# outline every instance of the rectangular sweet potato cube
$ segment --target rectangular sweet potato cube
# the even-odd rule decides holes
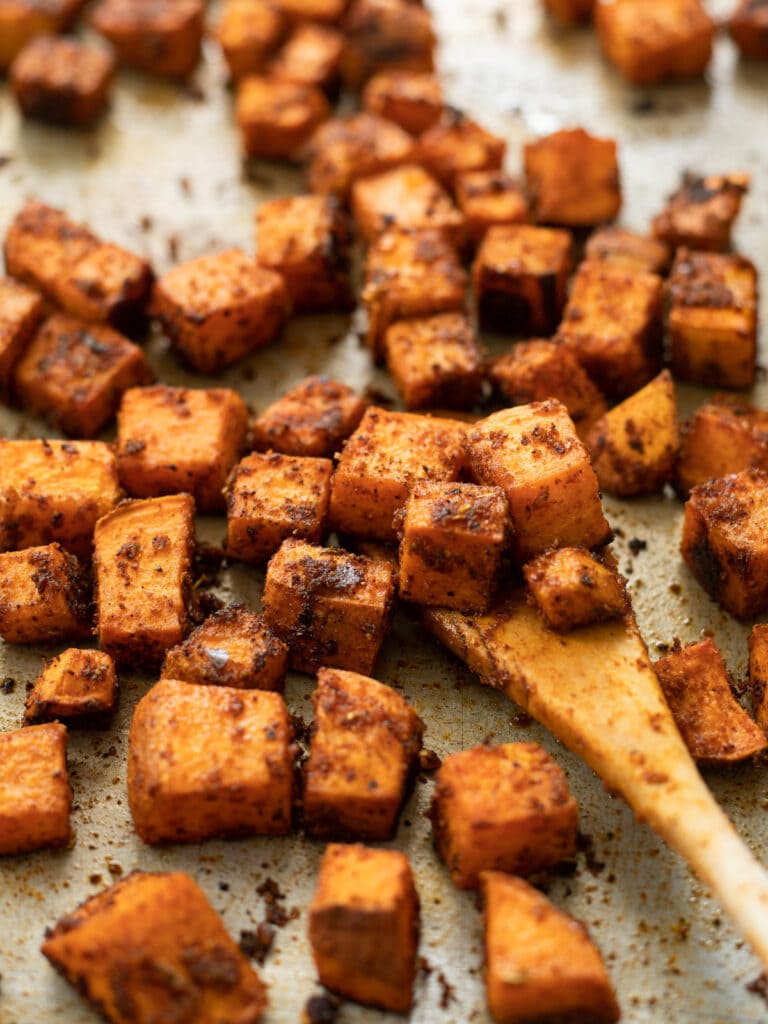
[[[497,1024],[514,1024],[551,1019],[578,1021],[582,1024],[610,1024],[620,1019],[620,1010],[602,959],[585,926],[554,906],[546,897],[522,879],[497,871],[483,873],[481,881],[484,902],[485,972],[486,994],[491,1015]]]
[[[220,19],[215,32],[216,38],[222,50],[231,79],[236,80],[246,75],[262,72],[271,54],[275,51],[286,31],[286,16],[268,0],[227,0],[223,7]]]
[[[315,23],[299,23],[268,65],[267,74],[273,78],[319,88],[332,97],[338,92],[340,81],[340,70],[344,41],[344,35],[335,29]]]
[[[412,161],[415,151],[413,138],[397,125],[378,116],[363,112],[343,117],[333,118],[316,130],[307,148],[306,180],[310,191],[321,194],[331,194],[345,201],[356,180]]]
[[[69,127],[90,127],[106,109],[115,69],[115,58],[107,49],[71,38],[45,35],[36,37],[26,44],[14,60],[9,72],[11,90],[23,116]]]
[[[465,218],[469,235],[474,242],[479,244],[490,227],[498,225],[527,223],[530,219],[529,201],[526,192],[516,179],[500,170],[479,170],[459,173],[455,178],[454,186],[457,203]]]
[[[513,546],[521,560],[526,561],[552,547],[581,546],[589,548],[607,543],[612,535],[601,506],[597,479],[584,446],[577,437],[573,423],[563,405],[555,399],[500,411],[468,428],[466,443],[472,469],[480,483],[501,487],[507,496],[514,533]]]
[[[331,524],[337,529],[357,536],[392,541],[395,537],[394,514],[404,505],[411,487],[420,480],[454,482],[463,468],[465,425],[451,420],[432,419],[414,414],[394,412],[372,407],[367,410],[358,428],[347,442],[333,477],[330,506]]]
[[[363,110],[393,122],[411,134],[417,137],[439,120],[445,106],[442,86],[439,77],[433,73],[401,71],[380,71],[368,80],[362,94]]]
[[[748,640],[749,656],[749,681],[752,697],[753,712],[757,724],[765,734],[768,729],[768,624],[756,624],[752,629]]]
[[[280,693],[199,685],[163,678],[141,699],[134,712],[129,737],[128,764],[128,797],[135,828],[144,843],[192,842],[211,837],[261,834],[284,835],[291,830],[294,749],[292,722]]]
[[[38,292],[8,277],[0,277],[0,400],[7,402],[11,389],[12,375],[17,363],[25,351],[44,316],[44,304],[42,298]]]
[[[0,8],[0,71],[6,71],[10,66],[17,55],[27,43],[37,36],[62,32],[69,28],[83,5],[83,0],[47,0],[43,3],[38,0],[7,0]]]
[[[589,261],[582,263],[573,281],[569,298],[555,339],[570,349],[602,391],[611,396],[623,397],[636,391],[656,375],[660,369],[663,326],[663,288],[661,279],[657,275],[620,269],[609,264],[599,264]]]
[[[520,875],[529,875],[553,866],[575,854],[578,823],[578,807],[569,789],[565,775],[557,764],[538,744],[529,742],[479,746],[446,756],[438,770],[431,812],[436,847],[440,856],[449,868],[453,882],[461,889],[478,888],[482,871],[498,870]]]
[[[233,688],[283,691],[288,653],[287,647],[267,626],[262,617],[252,612],[244,604],[232,604],[214,613],[199,626],[180,644],[166,652],[161,678],[206,685],[224,686]]]
[[[129,1024],[184,1015],[188,1024],[202,1024],[206,1021],[236,1021],[240,1024],[258,1024],[267,1005],[266,989],[244,955],[240,952],[201,889],[187,873],[135,873],[90,898],[48,931],[41,950],[54,967],[114,1024]]]
[[[69,839],[69,816],[73,796],[68,781],[66,758],[66,727],[56,722],[0,733],[0,855],[17,854],[45,847],[66,845]]]
[[[289,645],[289,664],[298,671],[315,672],[321,666],[335,667],[367,674],[372,672],[379,650],[387,633],[395,595],[395,570],[389,563],[367,559],[336,548],[320,548],[292,538],[284,543],[268,564],[263,603],[265,620],[270,628]]]
[[[595,4],[595,0],[543,0],[545,9],[558,21],[564,24],[569,25],[587,21],[591,18]]]
[[[66,551],[57,543],[0,554],[0,635],[8,643],[54,643],[70,639],[87,637],[91,631],[91,613],[90,590],[84,572],[76,556]]]
[[[604,262],[625,270],[664,274],[669,266],[671,257],[669,247],[658,239],[639,235],[618,226],[601,227],[591,234],[585,246],[585,258],[597,262]]]
[[[463,216],[448,194],[433,176],[417,164],[405,164],[388,171],[357,180],[352,187],[352,207],[358,230],[365,241],[370,243],[391,227],[406,230],[436,230],[442,232],[452,245],[460,248],[465,238],[465,222]]]
[[[94,563],[97,603],[97,631],[101,647],[120,664],[150,666],[160,662],[166,650],[180,642],[189,630],[188,600],[194,539],[194,501],[190,495],[181,494],[143,500],[125,501],[97,522],[94,537]]]
[[[81,438],[93,438],[113,419],[124,390],[153,380],[153,372],[142,349],[114,330],[102,324],[87,323],[65,314],[53,314],[40,328],[19,362],[14,375],[14,390],[27,411],[43,416],[66,434]]]
[[[752,262],[742,256],[694,252],[681,248],[677,252],[669,283],[670,308],[668,322],[671,368],[676,378],[707,386],[744,389],[753,386],[756,370],[757,320],[757,272]]]
[[[476,255],[472,268],[472,282],[477,304],[479,322],[483,329],[524,335],[549,334],[557,327],[566,299],[568,278],[572,263],[571,255],[572,237],[567,231],[514,224],[491,226],[485,235]]]
[[[732,225],[739,212],[743,198],[749,187],[749,175],[741,174],[702,176],[689,172],[684,175],[680,188],[671,196],[662,212],[653,219],[653,235],[673,249],[683,246],[696,250],[723,252],[730,247]]]
[[[264,75],[249,74],[238,80],[235,105],[235,119],[240,132],[242,148],[246,156],[272,160],[297,161],[316,129],[330,116],[331,109],[325,94],[316,87],[290,81],[272,79]]]
[[[330,844],[324,853],[316,889],[309,911],[309,935],[313,958],[322,984],[333,991],[354,1001],[402,1013],[408,1012],[412,1005],[419,931],[419,902],[408,857],[399,851],[367,848],[361,845]]]
[[[683,429],[679,458],[677,464],[677,488],[685,498],[695,485],[723,477],[753,467],[768,470],[768,412],[730,396],[718,393],[708,402],[698,408]]]
[[[86,716],[105,716],[116,710],[118,695],[118,682],[113,662],[108,654],[92,649],[69,648],[57,657],[46,663],[27,696],[25,706],[25,723],[60,718],[68,721]]]
[[[204,5],[202,0],[100,0],[89,16],[92,27],[110,42],[119,63],[157,76],[184,80],[193,72],[200,58],[204,29]]]
[[[256,564],[265,562],[280,546],[286,538],[295,537],[317,543],[323,539],[326,530],[333,464],[331,460],[288,456],[277,453],[254,453],[244,458],[234,469],[227,484],[227,551],[232,557]]]
[[[531,597],[549,627],[556,630],[565,631],[599,622],[623,617],[630,609],[624,582],[609,558],[603,562],[582,547],[564,547],[541,555],[526,564],[523,571]]]
[[[149,497],[186,492],[194,497],[196,506],[202,513],[223,511],[225,504],[223,490],[229,474],[245,447],[249,416],[248,409],[238,393],[230,388],[193,389],[160,385],[153,387],[132,388],[124,393],[118,414],[117,458],[120,482],[131,497]]]
[[[173,268],[160,278],[156,284],[152,307],[173,347],[191,367],[201,373],[210,374],[239,360],[249,353],[273,341],[281,329],[290,312],[290,300],[282,277],[270,270],[257,266],[242,250],[233,249],[204,256]]]
[[[375,74],[382,71],[400,70],[414,72],[433,72],[435,68],[434,53],[437,41],[430,12],[423,6],[403,0],[354,0],[344,22],[346,42],[342,66],[343,77],[349,89],[358,90]]]
[[[354,304],[349,275],[349,252],[350,234],[348,222],[334,196],[304,195],[277,198],[263,203],[257,211],[257,260],[260,265],[278,273],[283,277],[294,308],[300,311],[333,310],[348,311]]]
[[[746,57],[758,59],[768,59],[768,9],[762,0],[740,0],[739,4],[729,21],[728,26],[731,37],[742,53]]]
[[[439,120],[418,138],[418,158],[420,163],[448,188],[453,191],[458,176],[472,171],[499,171],[503,164],[506,152],[506,140],[493,134],[462,112],[452,107],[447,107]]]
[[[295,456],[331,456],[336,452],[340,444],[357,428],[366,408],[366,400],[347,385],[320,376],[309,376],[263,411],[251,425],[254,448],[258,450],[272,450]]]
[[[396,829],[398,816],[407,794],[407,786],[422,742],[423,724],[414,710],[397,691],[373,679],[352,672],[323,668],[318,672],[318,686],[312,697],[314,710],[309,757],[304,766],[303,805],[306,831],[314,837],[379,841],[391,838]]]

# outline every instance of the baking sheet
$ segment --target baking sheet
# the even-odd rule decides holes
[[[529,136],[573,123],[620,140],[626,226],[643,230],[684,169],[752,172],[755,180],[736,232],[737,245],[768,273],[768,68],[741,64],[727,39],[720,39],[708,80],[654,91],[629,89],[602,63],[591,31],[556,31],[541,18],[536,0],[432,0],[441,40],[440,65],[452,103],[466,108],[510,141],[509,167],[517,169],[520,143]],[[590,839],[572,876],[552,878],[550,896],[587,923],[605,955],[625,1016],[630,1024],[759,1021],[768,1017],[766,1002],[747,988],[761,967],[683,864],[617,800],[606,795],[598,779],[536,724],[526,724],[507,700],[479,684],[400,614],[377,669],[377,677],[402,688],[427,723],[426,744],[442,755],[490,737],[499,742],[535,738],[563,765],[581,807],[581,829]],[[268,876],[277,881],[298,916],[278,932],[273,952],[261,972],[271,990],[270,1022],[297,1021],[306,998],[318,990],[306,938],[306,912],[323,846],[300,837],[218,841],[155,850],[142,845],[132,833],[125,792],[126,737],[131,710],[151,681],[124,675],[119,714],[108,732],[70,731],[75,843],[69,851],[44,852],[0,861],[0,1024],[85,1024],[98,1018],[37,952],[44,929],[86,897],[133,868],[188,871],[198,880],[235,937],[264,918],[264,902],[255,890]],[[0,209],[1,232],[29,194],[61,206],[107,237],[148,255],[161,271],[174,262],[233,244],[253,250],[253,212],[260,199],[300,188],[298,173],[260,166],[256,180],[244,181],[221,64],[212,46],[198,77],[200,90],[184,92],[127,74],[120,74],[110,115],[93,135],[74,134],[19,122],[5,86],[0,83],[0,158]],[[425,819],[433,783],[423,776],[404,812],[395,844],[412,858],[422,902],[422,953],[432,969],[419,977],[412,1022],[488,1021],[482,985],[480,920],[473,894],[456,893],[433,851]],[[623,503],[606,499],[608,517],[623,533],[616,543],[650,650],[678,635],[686,643],[710,629],[737,677],[746,671],[746,631],[701,595],[676,553],[683,506],[667,498]],[[283,341],[220,375],[218,382],[237,387],[257,409],[307,374],[321,370],[349,383],[395,396],[384,374],[373,370],[346,318],[316,317],[293,320]],[[756,855],[766,858],[766,768],[761,765],[707,773],[707,780]],[[0,676],[16,679],[14,692],[0,696],[0,729],[19,727],[27,684],[39,671],[41,651],[0,646]],[[259,603],[261,576],[235,565],[220,574],[219,595]],[[181,369],[155,337],[147,348],[162,380],[198,386],[202,381]],[[51,436],[41,423],[0,409],[0,430],[8,436]],[[309,721],[311,679],[292,675],[286,693],[291,710]],[[345,1004],[338,1020],[344,1024],[403,1019]],[[223,521],[200,521],[201,537],[221,539]],[[680,391],[684,411],[703,400],[705,393],[689,387]],[[637,536],[648,547],[633,556],[626,544]],[[756,398],[768,405],[768,389],[761,379]]]

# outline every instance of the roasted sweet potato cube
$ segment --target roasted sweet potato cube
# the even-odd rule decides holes
[[[689,422],[683,426],[680,454],[677,464],[677,488],[685,498],[695,485],[726,476],[751,467],[768,470],[768,412],[729,396],[719,394],[697,409]]]
[[[153,373],[142,349],[114,330],[102,324],[87,323],[64,314],[55,314],[46,321],[37,333],[19,362],[14,375],[14,390],[27,410],[44,417],[68,435],[83,438],[93,438],[113,419],[125,389],[152,381]]]
[[[284,281],[279,274],[258,266],[240,250],[232,249],[215,254],[204,256],[171,269],[157,281],[153,301],[153,310],[176,351],[199,373],[213,373],[274,340],[290,312],[290,301]]]
[[[160,385],[153,387],[133,388],[124,393],[118,416],[117,458],[120,482],[131,497],[150,497],[185,492],[192,494],[199,512],[223,511],[225,505],[223,490],[229,474],[244,450],[249,418],[247,407],[237,392],[227,388],[192,389]]]
[[[686,504],[681,549],[684,560],[708,594],[738,619],[747,619],[768,611],[768,472],[757,469],[748,469],[738,473],[694,487]]]
[[[463,216],[448,194],[432,175],[416,164],[407,164],[377,175],[361,179],[354,183],[352,191],[352,206],[358,229],[364,240],[370,243],[391,227],[408,230],[434,229],[442,232],[451,244],[459,248],[465,240],[465,222]]]
[[[339,90],[340,69],[344,40],[342,33],[330,27],[306,22],[297,26],[268,66],[268,74],[273,78],[319,88],[332,96]]]
[[[768,7],[763,0],[740,0],[739,5],[730,19],[728,26],[731,37],[744,56],[757,59],[768,59]]]
[[[285,15],[268,0],[226,0],[215,34],[223,53],[231,79],[236,80],[246,75],[262,72],[270,56],[276,49],[285,33],[286,25]]]
[[[610,561],[602,562],[583,547],[564,547],[541,555],[526,564],[523,570],[533,604],[537,606],[549,627],[561,631],[568,631],[575,628],[622,617],[630,610],[624,582]]]
[[[252,612],[243,604],[233,604],[214,613],[198,627],[180,644],[170,649],[165,656],[161,678],[178,680],[193,683],[237,688],[282,691],[286,672],[288,648],[266,625],[262,617]]]
[[[458,176],[472,171],[500,171],[506,152],[506,141],[490,132],[462,112],[452,108],[446,108],[439,121],[420,136],[418,144],[418,159],[429,171],[449,188],[453,189]]]
[[[236,1021],[240,1024],[258,1024],[267,1005],[266,988],[226,931],[223,923],[193,879],[184,873],[147,873],[138,871],[90,898],[48,932],[41,950],[56,969],[115,1024],[173,1018],[183,1011],[189,1024],[201,1024],[205,1021]]]
[[[528,198],[522,186],[513,178],[502,171],[490,170],[462,172],[455,177],[454,185],[456,200],[466,220],[468,233],[473,241],[479,244],[489,228],[498,225],[527,223],[530,219]]]
[[[63,640],[86,637],[91,633],[91,612],[90,591],[85,575],[77,557],[66,551],[57,543],[0,554],[0,636],[8,643],[55,643]]]
[[[654,493],[661,490],[673,477],[680,444],[680,437],[674,386],[670,373],[666,370],[647,385],[615,407],[594,423],[584,441],[590,451],[601,488],[610,493],[625,497]]]
[[[732,225],[739,212],[743,198],[749,187],[749,175],[743,174],[701,176],[689,172],[684,175],[680,188],[671,196],[662,212],[653,219],[653,235],[673,249],[684,246],[697,250],[721,252],[730,247]]]
[[[200,58],[204,27],[204,5],[202,0],[100,0],[90,15],[91,25],[111,44],[119,63],[157,76],[184,80],[193,72]]]
[[[544,6],[549,13],[559,22],[569,25],[587,21],[591,18],[595,4],[595,0],[543,0]]]
[[[284,543],[268,564],[263,603],[265,620],[270,628],[289,645],[289,664],[298,671],[315,672],[322,665],[370,674],[388,629],[395,593],[395,571],[390,564],[354,555],[338,548],[320,548],[299,540],[290,539]]]
[[[595,21],[599,41],[605,57],[633,84],[646,85],[667,80],[694,78],[703,74],[710,61],[714,36],[714,24],[700,0],[596,0]]]
[[[358,1002],[404,1013],[411,1009],[417,964],[416,957],[419,933],[419,902],[408,857],[399,851],[367,848],[361,845],[329,844],[322,859],[316,891],[309,909],[309,936],[314,960],[321,983],[338,994]]]
[[[489,607],[498,579],[502,559],[509,537],[509,516],[506,498],[501,488],[467,484],[422,482],[414,485],[403,511],[399,564],[399,593],[403,599],[419,604],[455,608],[468,612],[483,612]]]
[[[135,828],[144,843],[192,842],[211,837],[261,834],[284,835],[291,830],[294,749],[292,722],[280,693],[200,685],[163,678],[144,696],[135,709],[129,735],[128,766],[128,797]]]
[[[768,731],[768,624],[756,624],[752,629],[748,640],[749,654],[749,682],[752,695],[753,711],[757,724],[764,732]]]
[[[434,60],[436,37],[429,11],[419,4],[401,0],[354,0],[344,23],[346,42],[342,66],[343,76],[348,87],[358,91],[374,74],[383,71],[433,72],[435,67]]]
[[[59,33],[70,27],[83,5],[83,0],[9,0],[0,7],[0,72],[8,69],[17,55],[33,38],[42,35]]]
[[[463,312],[466,305],[467,279],[456,252],[441,233],[433,230],[413,232],[392,229],[380,236],[369,249],[366,259],[362,301],[368,317],[367,344],[377,360],[384,357],[384,337],[387,327],[396,320],[449,312]]]
[[[326,529],[333,464],[331,460],[289,456],[278,453],[253,453],[240,461],[233,471],[227,485],[227,551],[232,557],[256,564],[265,562],[280,546],[285,538],[294,537],[317,543],[322,540]]]
[[[0,277],[0,400],[7,401],[10,394],[13,371],[35,333],[44,315],[44,304],[42,298],[38,292],[8,277]]]
[[[569,790],[565,775],[553,759],[537,743],[525,742],[499,745],[485,744],[447,756],[438,770],[431,812],[435,843],[439,854],[449,868],[454,884],[463,889],[478,888],[482,871],[499,870],[521,875],[528,875],[546,869],[575,854],[578,822],[578,807]]]
[[[422,740],[424,727],[416,712],[397,691],[371,678],[352,672],[323,668],[318,672],[318,686],[312,697],[315,715],[312,727],[309,757],[304,767],[303,803],[305,827],[311,836],[326,838],[355,838],[369,841],[386,840],[393,835]]]
[[[404,505],[412,485],[421,480],[451,482],[457,479],[464,464],[465,425],[457,421],[433,419],[415,414],[394,412],[372,407],[367,410],[358,428],[347,442],[333,478],[330,509],[331,523],[336,529],[358,536],[391,541],[395,539],[394,514]]]
[[[68,781],[66,758],[66,727],[56,722],[0,733],[0,854],[18,854],[44,847],[66,845],[69,839],[69,816],[73,796]]]
[[[25,723],[54,719],[66,719],[68,722],[79,717],[105,716],[116,710],[118,695],[118,683],[113,661],[107,653],[89,649],[69,648],[57,657],[46,663],[27,696],[25,706]]]
[[[397,321],[387,329],[384,341],[387,364],[407,409],[444,408],[469,408],[479,400],[482,388],[483,368],[483,354],[476,337],[466,316],[456,313],[446,313],[431,317]]]
[[[335,197],[319,195],[279,197],[262,204],[257,211],[257,263],[282,275],[295,310],[301,311],[334,310],[346,311],[355,306],[349,276],[349,252],[350,234],[348,222]]]
[[[569,232],[525,225],[497,225],[488,229],[479,248],[472,267],[472,280],[481,328],[489,330],[527,335],[551,333],[558,323],[565,303],[568,278],[572,264],[571,259],[572,240]]]
[[[737,762],[763,752],[768,746],[768,741],[762,729],[752,720],[733,696],[725,664],[718,649],[710,638],[682,647],[678,644],[667,656],[655,662],[654,669],[682,736],[693,758],[703,764],[715,764]]]
[[[238,81],[235,108],[235,117],[240,132],[243,151],[246,156],[273,160],[296,161],[318,126],[330,116],[331,109],[324,92],[313,86],[249,73]]]
[[[9,77],[12,92],[24,117],[46,121],[65,126],[87,127],[93,124],[106,108],[115,68],[114,58],[108,50],[73,39],[53,36],[38,36],[25,45],[11,65]]]
[[[565,406],[554,399],[497,412],[468,428],[467,448],[472,469],[480,483],[501,487],[507,496],[514,533],[513,544],[520,559],[525,561],[553,547],[575,546],[594,547],[610,541],[611,532],[602,510],[597,479],[584,446],[579,440]]]
[[[588,239],[585,249],[585,258],[598,262],[604,262],[628,271],[639,271],[662,275],[666,272],[671,258],[668,246],[657,239],[639,235],[622,228],[611,226],[597,229]]]
[[[372,77],[365,86],[362,96],[362,103],[365,110],[395,123],[413,135],[420,135],[438,121],[445,107],[441,82],[437,75],[425,72],[393,71],[382,71]]]
[[[296,456],[332,456],[342,442],[356,429],[366,409],[367,402],[350,387],[324,377],[310,376],[265,409],[251,425],[254,449],[273,450]]]
[[[94,537],[94,561],[97,601],[97,631],[101,647],[120,664],[139,665],[145,668],[160,662],[165,652],[184,638],[190,626],[187,607],[194,538],[194,501],[190,495],[180,494],[144,500],[125,501],[97,522]]]
[[[522,879],[498,871],[487,871],[481,878],[484,906],[486,994],[491,1015],[497,1024],[518,1024],[546,1020],[578,1020],[579,1024],[609,1024],[620,1019],[620,1010],[601,956],[582,924],[554,906],[547,898]]]
[[[336,24],[340,22],[349,4],[349,0],[275,0],[276,6],[286,14],[291,20],[300,21],[317,22],[323,24]]]
[[[756,369],[757,305],[757,272],[752,262],[742,256],[694,252],[681,248],[677,253],[669,283],[670,306],[668,324],[672,373],[678,378],[707,386],[744,389],[753,386]]]
[[[412,160],[414,155],[414,143],[410,135],[395,124],[377,116],[365,112],[330,120],[315,132],[307,148],[307,165],[306,178],[309,189],[315,193],[336,195],[340,200],[347,197],[355,180],[387,170]]]
[[[660,368],[663,327],[663,288],[661,279],[655,275],[587,261],[581,265],[573,281],[569,298],[556,339],[570,349],[602,391],[612,396],[623,397],[637,391],[657,374]]]

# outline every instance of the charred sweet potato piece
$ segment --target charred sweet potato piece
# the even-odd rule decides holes
[[[312,376],[305,379],[262,412],[251,425],[254,447],[259,450],[273,450],[296,456],[332,456],[341,443],[356,429],[366,409],[366,401],[348,386],[323,377]]]
[[[393,835],[422,740],[424,727],[416,712],[398,692],[373,679],[352,672],[323,668],[318,672],[318,686],[312,697],[315,715],[312,727],[309,757],[304,767],[303,805],[305,825],[310,835],[326,838],[355,838],[369,841],[386,840]]]
[[[665,657],[655,662],[654,669],[682,736],[694,759],[705,764],[729,763],[743,760],[765,750],[768,746],[768,741],[762,730],[743,709],[732,693],[726,668],[720,652],[710,638],[682,648],[678,645]]]
[[[453,190],[458,175],[476,171],[500,171],[506,152],[506,140],[494,135],[462,112],[453,108],[446,108],[439,121],[421,135],[418,144],[418,160],[447,187]]]
[[[284,36],[286,28],[286,16],[268,0],[226,0],[215,34],[223,53],[231,79],[236,80],[246,75],[261,72]]]
[[[296,161],[301,157],[304,148],[319,125],[329,117],[331,110],[327,98],[321,90],[313,86],[290,81],[274,79],[264,75],[248,74],[239,80],[236,93],[235,118],[240,132],[243,151],[246,156],[273,160]]]
[[[731,37],[744,56],[757,59],[768,59],[768,6],[764,0],[740,0],[739,5],[731,17],[728,26]]]
[[[306,178],[309,189],[315,193],[336,195],[339,199],[346,199],[353,184],[357,179],[382,172],[412,160],[414,155],[414,142],[410,135],[397,125],[377,116],[363,112],[344,117],[333,118],[315,132],[307,148],[307,163]]]
[[[9,0],[0,7],[0,71],[6,71],[10,66],[17,55],[32,39],[38,36],[62,32],[69,28],[77,16],[83,4],[83,0]]]
[[[431,813],[436,848],[449,869],[454,883],[461,889],[478,888],[482,871],[498,870],[521,875],[528,875],[546,869],[575,854],[578,822],[578,807],[569,790],[565,775],[553,759],[537,743],[510,743],[501,745],[481,745],[445,757],[437,773]]]
[[[258,1024],[267,1005],[266,989],[244,955],[240,952],[199,886],[186,873],[134,873],[90,898],[48,931],[41,950],[54,967],[114,1024],[145,1024],[154,1018],[170,1020],[182,1013],[187,1024],[201,1024],[214,1020]]]
[[[222,686],[240,689],[251,689],[283,691],[288,653],[286,645],[267,627],[262,617],[253,613],[244,604],[233,604],[214,613],[192,632],[187,639],[167,652],[164,660],[161,678],[178,680],[198,684]]]
[[[749,175],[741,174],[700,176],[689,172],[684,175],[680,188],[670,197],[664,210],[653,219],[653,235],[673,249],[682,246],[697,250],[721,252],[729,248],[733,223],[738,215],[743,198],[749,187]]]
[[[44,304],[42,298],[38,292],[8,277],[0,277],[0,400],[7,401],[11,390],[12,375],[16,365],[24,353],[44,316]]]
[[[52,36],[38,36],[25,45],[11,65],[9,77],[12,92],[24,117],[36,119],[71,127],[87,127],[93,124],[106,108],[115,68],[114,56],[105,49],[75,39]]]
[[[57,657],[46,663],[27,696],[25,706],[25,723],[60,718],[69,722],[80,717],[105,716],[116,710],[118,695],[118,682],[113,662],[109,654],[91,649],[69,648]]]
[[[669,247],[657,239],[639,235],[622,228],[611,226],[600,228],[593,232],[586,243],[585,252],[585,259],[606,263],[624,270],[660,274],[664,274],[669,266],[671,257]]]
[[[309,911],[309,936],[313,957],[321,983],[333,991],[354,1001],[404,1013],[411,1009],[417,964],[416,957],[419,933],[419,902],[408,857],[399,851],[367,848],[361,845],[330,844],[324,853],[316,889]]]
[[[185,79],[192,73],[199,62],[204,29],[204,5],[202,0],[100,0],[90,15],[91,26],[108,40],[121,64],[155,75],[175,79]]]
[[[436,230],[441,232],[452,245],[460,248],[465,238],[465,219],[447,193],[432,175],[416,164],[407,164],[380,174],[360,179],[354,183],[352,191],[352,206],[356,223],[364,240],[370,243],[391,227],[407,230]]]
[[[749,682],[752,695],[753,713],[757,724],[765,734],[768,730],[768,624],[756,624],[752,629],[748,640],[749,654]]]
[[[299,540],[290,539],[284,543],[268,564],[263,603],[265,620],[270,628],[288,644],[290,665],[298,671],[315,672],[321,665],[370,674],[388,629],[395,593],[395,572],[390,564],[353,555],[339,548],[320,548]]]
[[[393,71],[381,71],[370,79],[363,90],[362,101],[364,110],[393,122],[417,137],[438,121],[444,110],[444,100],[442,86],[436,74],[425,72]]]
[[[591,18],[595,4],[595,0],[543,0],[544,7],[557,21],[569,25],[587,21]]]
[[[429,11],[418,3],[411,3],[406,0],[354,0],[343,24],[346,40],[342,69],[345,82],[351,90],[358,90],[375,74],[382,71],[400,70],[414,72],[434,72],[434,53],[437,40]]]
[[[145,843],[192,842],[211,837],[261,834],[284,835],[291,829],[294,748],[292,722],[280,693],[199,685],[163,678],[144,696],[135,709],[130,729],[128,756],[128,798],[136,832]]]
[[[52,643],[89,636],[91,630],[90,590],[84,572],[76,556],[66,551],[57,543],[0,554],[0,635],[8,643]]]
[[[680,454],[678,459],[676,486],[685,498],[695,485],[726,476],[753,467],[768,470],[768,412],[724,394],[717,394],[708,402],[698,408],[690,420],[683,426]]]
[[[612,140],[594,137],[580,128],[561,130],[524,146],[524,163],[527,186],[537,222],[572,227],[590,226],[614,220],[620,210],[622,201],[616,142]]]
[[[69,816],[73,797],[68,781],[66,758],[66,727],[56,722],[0,733],[0,855],[17,854],[45,847],[66,845],[69,839]]]
[[[527,223],[530,219],[528,196],[517,180],[502,171],[493,170],[465,171],[457,175],[454,182],[456,201],[465,218],[469,235],[474,242],[479,244],[489,228],[498,225]]]
[[[601,561],[583,547],[564,547],[541,555],[526,564],[523,571],[533,603],[537,606],[549,628],[564,632],[594,623],[623,617],[630,608],[624,582],[610,561]]]
[[[620,1010],[602,959],[583,925],[556,907],[543,895],[523,880],[498,871],[483,872],[481,883],[484,901],[485,955],[485,979],[488,1004],[491,1015],[497,1024],[517,1024],[554,1019],[578,1020],[580,1024],[609,1024],[620,1019]]]
[[[302,23],[297,26],[268,65],[267,74],[273,78],[319,88],[332,97],[338,92],[340,77],[340,68],[344,42],[342,33],[330,27],[312,23]]]
[[[194,538],[194,501],[190,495],[181,494],[143,500],[125,501],[97,522],[94,537],[94,562],[97,602],[97,631],[101,647],[120,664],[149,666],[160,662],[166,650],[180,642],[189,630],[188,599]]]

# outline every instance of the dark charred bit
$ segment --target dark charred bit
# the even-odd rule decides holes
[[[763,972],[750,982],[746,984],[746,990],[760,996],[768,1007],[768,974]]]
[[[436,752],[430,749],[422,748],[419,752],[418,756],[419,766],[420,770],[424,772],[433,772],[438,770],[442,764],[442,760]]]
[[[265,921],[261,921],[254,930],[241,930],[239,938],[239,947],[243,954],[256,962],[260,967],[264,964],[272,949],[276,933],[276,927]]]
[[[311,996],[307,1001],[302,1013],[301,1024],[336,1024],[340,1005],[338,1000],[327,994]]]
[[[606,864],[598,859],[595,853],[594,844],[592,837],[586,834],[579,832],[577,835],[577,850],[584,854],[586,866],[590,873],[596,876],[600,874],[605,870]]]
[[[14,692],[16,685],[16,680],[11,677],[5,677],[0,684],[0,694],[9,695]]]
[[[628,547],[632,554],[637,555],[639,552],[647,550],[648,545],[646,540],[634,536],[628,543]]]
[[[263,897],[266,905],[265,916],[267,924],[282,928],[291,921],[297,919],[300,915],[299,909],[294,907],[287,911],[283,904],[286,897],[275,880],[269,877],[256,889],[257,894]]]
[[[456,1002],[455,987],[450,984],[442,971],[437,974],[437,980],[441,990],[439,1004],[441,1009],[447,1009],[451,1002]]]

